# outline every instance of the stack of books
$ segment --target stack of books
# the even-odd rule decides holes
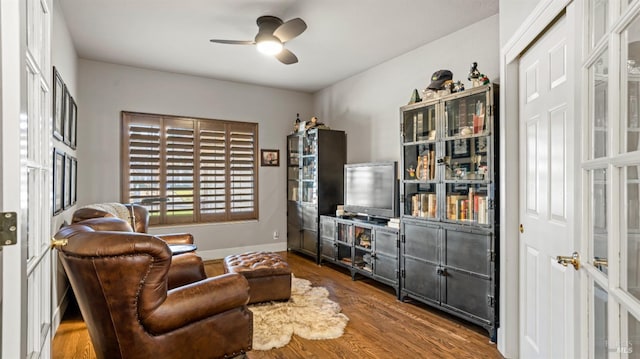
[[[447,217],[449,220],[472,221],[481,224],[488,224],[488,202],[486,195],[482,195],[470,190],[468,194],[451,194],[447,195]]]
[[[398,218],[390,218],[387,225],[388,227],[397,228],[399,229],[400,227],[400,219]]]

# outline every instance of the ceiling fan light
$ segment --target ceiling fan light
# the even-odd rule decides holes
[[[275,55],[281,52],[283,48],[283,46],[281,42],[273,40],[265,40],[257,43],[257,49],[262,53],[268,55]]]

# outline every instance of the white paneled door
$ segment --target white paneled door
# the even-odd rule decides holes
[[[50,37],[52,0],[1,0],[0,5],[0,78],[1,83],[0,100],[0,172],[2,176],[0,194],[0,211],[17,213],[17,244],[4,247],[1,261],[2,289],[2,339],[0,349],[0,358],[49,358],[52,338],[51,311],[51,252],[49,248],[51,209],[51,77],[51,59]]]
[[[573,16],[567,13],[555,21],[536,42],[531,45],[522,56],[519,63],[519,87],[520,198],[519,202],[520,236],[520,358],[576,358],[575,345],[576,315],[575,309],[580,299],[576,291],[578,272],[570,263],[567,267],[558,263],[557,255],[571,256],[576,248],[573,230],[575,218],[574,199],[571,193],[575,177],[574,172],[574,113],[572,95],[574,88],[574,77],[570,69],[573,53],[572,42],[567,40],[567,35],[572,27]]]

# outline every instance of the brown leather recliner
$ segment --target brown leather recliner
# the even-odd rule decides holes
[[[172,269],[169,274],[169,289],[206,278],[206,275],[201,257],[193,252],[173,256]],[[134,231],[131,225],[131,217],[128,222],[121,219],[106,211],[89,207],[78,208],[73,214],[72,223],[86,224],[95,230],[102,231],[119,231],[130,232]],[[145,207],[134,204],[124,204],[130,214],[133,209],[135,232],[140,233],[147,233],[149,220],[149,212]],[[193,236],[189,233],[174,233],[172,234],[156,234],[155,236],[163,240],[171,245],[178,244],[194,244]]]
[[[67,274],[86,324],[98,358],[212,358],[229,357],[242,354],[251,349],[252,339],[252,314],[246,307],[249,297],[248,281],[243,276],[235,274],[212,277],[170,289],[168,277],[174,257],[165,242],[154,236],[132,232],[98,231],[84,224],[74,224],[58,230],[55,239],[66,239],[67,243],[58,245],[59,256]],[[100,224],[92,223],[98,229]]]
[[[147,233],[149,224],[149,213],[146,207],[135,204],[124,204],[129,214],[129,225],[135,225],[134,231],[140,233]],[[115,217],[114,214],[99,209],[88,207],[82,207],[73,212],[72,223],[75,223],[94,218],[111,217]]]

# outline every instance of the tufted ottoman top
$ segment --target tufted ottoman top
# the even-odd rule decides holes
[[[252,278],[277,275],[291,275],[291,270],[287,262],[278,254],[271,252],[248,252],[242,254],[226,256],[224,260],[224,268],[226,273],[240,273],[248,279]]]

